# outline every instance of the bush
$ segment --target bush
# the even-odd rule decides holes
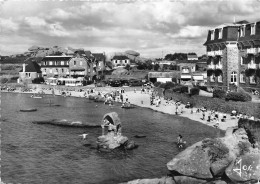
[[[156,87],[160,86],[161,82],[155,82],[154,85]]]
[[[208,91],[207,86],[195,86],[197,87],[201,90],[206,91]]]
[[[39,77],[34,79],[33,78],[32,83],[39,84],[44,83],[45,82],[43,77]]]
[[[226,92],[223,90],[219,89],[215,89],[213,92],[213,98],[216,98],[225,99],[226,95]]]
[[[252,98],[249,94],[238,92],[229,92],[226,96],[225,100],[228,101],[228,100],[237,101],[243,101],[241,102],[251,101],[252,99]]]
[[[260,143],[260,123],[259,119],[258,121],[246,119],[239,119],[238,124],[238,128],[244,128],[247,134],[249,142],[252,144],[255,144],[257,141],[259,145]]]
[[[176,86],[175,85],[173,82],[168,82],[166,83],[164,88],[166,89],[170,89]]]
[[[239,142],[238,145],[239,149],[239,153],[240,155],[244,155],[248,152],[249,152],[251,145],[250,143],[243,142]]]
[[[200,89],[197,87],[192,88],[190,90],[190,94],[191,96],[195,95],[199,95],[199,93]]]
[[[161,83],[159,86],[159,88],[161,88],[165,89],[166,83]]]
[[[178,86],[176,86],[173,88],[172,89],[173,92],[184,93],[188,93],[188,86],[184,86],[180,85]]]
[[[202,148],[209,148],[208,152],[208,156],[209,155],[212,162],[214,162],[220,159],[222,159],[226,157],[227,155],[228,157],[229,149],[218,139],[206,139],[202,141]]]
[[[9,81],[8,80],[7,78],[6,78],[1,78],[1,84],[3,84]]]

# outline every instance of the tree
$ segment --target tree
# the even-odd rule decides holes
[[[169,65],[165,64],[164,63],[162,69],[163,71],[168,69]]]
[[[173,61],[174,60],[186,60],[187,58],[187,54],[185,53],[176,53],[172,54],[167,54],[164,59],[167,60]]]
[[[145,63],[140,62],[136,65],[138,65],[137,68],[139,70],[143,70],[147,69],[147,64]]]
[[[129,71],[131,67],[130,66],[128,63],[125,67],[125,69]]]
[[[154,70],[157,71],[159,71],[157,70],[161,67],[160,66],[159,64],[155,64],[154,66]]]

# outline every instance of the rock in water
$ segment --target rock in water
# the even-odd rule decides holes
[[[98,148],[113,149],[117,148],[125,144],[128,140],[128,138],[124,136],[114,136],[114,134],[112,133],[108,133],[108,134],[103,136],[99,136],[97,139],[97,142]]]
[[[126,141],[125,149],[130,150],[134,149],[138,147],[138,145],[136,145],[134,141],[128,141],[127,143]]]

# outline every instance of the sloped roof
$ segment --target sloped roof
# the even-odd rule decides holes
[[[40,66],[35,62],[29,62],[26,66],[25,68],[25,72],[33,72],[42,73],[41,70]],[[23,70],[19,71],[22,72],[23,72]]]
[[[79,54],[81,56],[88,57],[86,58],[91,58],[92,56],[91,51],[78,50],[74,52],[76,53],[74,54]]]
[[[43,58],[42,61],[67,61],[71,59],[73,57],[71,56],[47,56]]]
[[[103,61],[105,58],[104,54],[102,53],[95,53],[91,54],[93,55],[95,59],[99,61]]]
[[[82,67],[76,66],[74,66],[70,68],[70,71],[84,71],[86,70]]]
[[[250,23],[246,20],[242,20],[240,21],[234,23],[236,24],[246,24]]]
[[[126,56],[122,55],[118,56],[115,56],[111,59],[116,60],[123,60],[130,59]]]
[[[197,63],[199,61],[197,60],[177,60],[176,62],[177,64],[184,63]]]
[[[198,58],[196,54],[189,54],[188,53],[187,58]]]

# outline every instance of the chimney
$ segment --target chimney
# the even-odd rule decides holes
[[[25,71],[25,62],[23,65],[23,74]]]

